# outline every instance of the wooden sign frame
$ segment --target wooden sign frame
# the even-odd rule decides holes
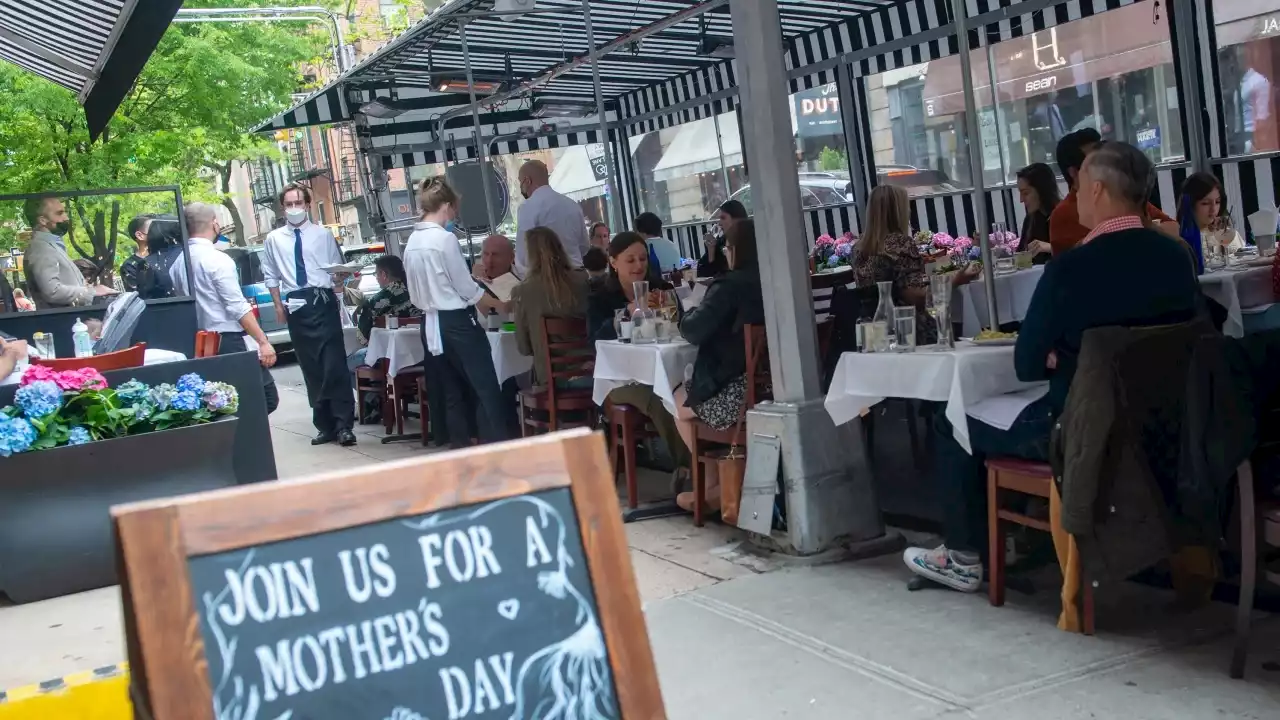
[[[586,429],[416,459],[369,465],[352,470],[115,507],[112,513],[136,717],[154,720],[213,720],[212,693],[187,558],[229,551],[558,488],[570,489],[610,662],[620,712],[624,720],[661,720],[666,717],[614,488],[602,437]]]

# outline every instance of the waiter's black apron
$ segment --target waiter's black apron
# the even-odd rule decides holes
[[[287,299],[306,301],[306,306],[287,312],[287,323],[296,359],[303,375],[310,405],[313,410],[313,424],[322,433],[334,433],[352,428],[354,417],[354,393],[347,364],[337,295],[329,288],[306,287],[288,294]]]

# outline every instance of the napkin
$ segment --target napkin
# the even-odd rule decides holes
[[[1274,236],[1277,232],[1277,224],[1280,219],[1280,213],[1275,209],[1271,209],[1263,208],[1251,214],[1247,218],[1250,228],[1255,236],[1262,235],[1270,235]]]
[[[296,298],[288,298],[286,301],[286,307],[289,312],[295,311],[307,306],[307,302],[305,300]]]
[[[691,311],[698,306],[705,295],[707,291],[707,286],[703,284],[696,284],[690,293],[686,296],[678,299],[685,312]]]

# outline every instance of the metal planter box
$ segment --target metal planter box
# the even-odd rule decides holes
[[[17,454],[0,460],[0,592],[14,602],[24,603],[116,584],[117,580],[109,509],[114,505],[234,486],[236,482],[233,461],[237,417],[228,417],[210,423],[47,450]]]

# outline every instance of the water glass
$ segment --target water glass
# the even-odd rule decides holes
[[[950,301],[952,290],[952,281],[950,275],[932,275],[930,278],[930,296],[935,306],[947,305]]]
[[[954,348],[954,341],[951,320],[951,307],[949,303],[944,303],[936,306],[935,311],[935,318],[937,327],[938,343],[939,348],[944,349],[949,349]]]
[[[916,345],[916,311],[914,307],[894,307],[894,332],[895,350],[902,352],[914,352]]]
[[[1029,251],[1020,251],[1015,253],[1014,258],[1014,264],[1017,269],[1029,269],[1033,267],[1033,254]]]

